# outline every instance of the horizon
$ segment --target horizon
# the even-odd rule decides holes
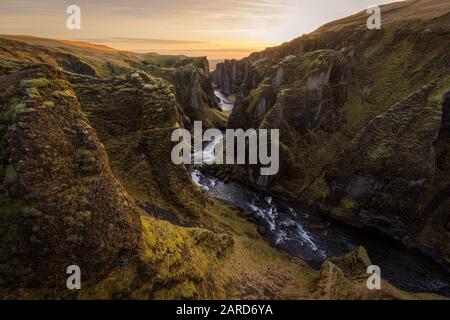
[[[259,1],[215,0],[206,3],[194,0],[177,1],[172,0],[161,3],[154,1],[132,0],[134,1],[113,0],[108,4],[103,0],[90,3],[86,0],[80,0],[76,3],[81,9],[81,30],[67,30],[66,21],[69,15],[65,12],[68,6],[75,3],[64,0],[49,5],[49,0],[27,0],[15,1],[7,0],[0,3],[0,29],[3,34],[31,36],[61,40],[80,41],[106,46],[119,50],[143,53],[150,52],[161,54],[196,56],[207,56],[209,60],[238,59],[243,58],[254,52],[286,42],[304,34],[311,32],[326,23],[360,12],[371,5],[380,5],[399,1],[385,0],[346,0],[344,6],[340,0],[327,1],[321,0],[271,0]]]

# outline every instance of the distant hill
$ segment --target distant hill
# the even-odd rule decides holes
[[[12,40],[25,42],[32,45],[38,45],[48,47],[71,48],[75,47],[79,49],[90,49],[109,52],[115,52],[119,51],[119,50],[103,45],[99,45],[86,42],[82,41],[62,40],[44,38],[32,36],[22,35],[8,35],[0,34],[0,38]]]

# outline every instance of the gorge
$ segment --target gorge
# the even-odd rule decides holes
[[[449,258],[450,232],[450,138],[449,134],[450,58],[450,4],[443,0],[411,0],[382,6],[383,23],[380,30],[366,29],[366,11],[325,25],[314,32],[239,60],[224,60],[211,72],[207,58],[130,52],[79,41],[58,40],[26,36],[0,35],[0,299],[447,299],[450,295]],[[222,132],[227,129],[280,129],[280,169],[277,175],[262,177],[259,164],[190,165],[171,161],[172,132],[179,129],[193,134],[197,120],[206,128]],[[69,265],[78,265],[83,276],[81,290],[68,290],[65,271]],[[370,290],[366,285],[368,266],[380,265],[382,279],[381,290]],[[217,139],[199,149],[203,160],[211,161],[215,144],[224,142]]]
[[[368,229],[359,230],[330,218],[316,210],[299,205],[280,198],[272,194],[263,193],[239,182],[228,182],[207,173],[207,168],[198,167],[192,171],[192,177],[194,182],[212,196],[232,204],[242,210],[252,212],[251,220],[262,226],[261,231],[267,241],[286,252],[308,262],[314,268],[320,268],[325,260],[354,251],[358,246],[362,246],[368,250],[372,262],[383,270],[382,276],[398,287],[408,291],[419,292],[434,292],[450,296],[450,283],[448,271],[429,257],[417,250],[410,249],[378,232]],[[214,144],[222,143],[221,139],[207,145],[203,152],[205,166],[212,162],[214,155]],[[218,105],[223,108],[223,101]]]

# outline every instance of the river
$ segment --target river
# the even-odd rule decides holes
[[[230,111],[233,109],[234,103],[227,97],[218,90],[214,90],[215,94],[220,100],[219,106],[221,107],[223,111]]]
[[[419,251],[406,248],[398,242],[376,232],[355,228],[344,224],[296,204],[254,190],[240,183],[233,181],[226,183],[215,177],[195,169],[192,172],[193,181],[212,196],[258,214],[266,225],[266,239],[274,246],[309,263],[313,268],[318,269],[325,260],[332,257],[343,255],[354,250],[359,244],[366,248],[373,264],[380,265],[382,277],[402,289],[413,292],[433,292],[450,296],[450,275],[446,270],[433,260]],[[202,155],[207,162],[214,158],[214,145],[222,141],[214,141],[204,149]],[[223,108],[230,108],[228,103],[225,107],[222,103],[230,100],[219,97]]]

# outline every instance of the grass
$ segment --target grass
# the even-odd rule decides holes
[[[8,165],[6,169],[5,176],[3,182],[4,185],[9,186],[13,184],[17,179],[17,173],[13,166],[12,165]]]
[[[213,199],[208,205],[207,225],[214,226],[214,232],[202,227],[186,228],[175,226],[165,221],[159,220],[143,215],[141,219],[144,237],[144,248],[141,252],[140,258],[144,264],[141,269],[147,264],[152,266],[149,273],[138,273],[138,265],[133,264],[113,271],[109,276],[98,284],[85,286],[78,297],[83,299],[94,298],[105,299],[127,297],[138,299],[233,299],[278,298],[295,299],[307,297],[317,274],[303,262],[273,248],[258,234],[256,226],[238,215],[238,211]]]
[[[209,127],[218,128],[226,128],[227,121],[229,116],[229,113],[223,112],[218,110],[214,108],[206,108],[205,111],[204,117]]]
[[[343,208],[347,211],[351,211],[357,208],[358,208],[358,203],[356,201],[349,199],[342,199],[340,203],[342,207]]]
[[[22,80],[21,83],[21,87],[26,88],[44,88],[49,86],[50,85],[50,81],[48,79],[44,78],[38,78],[36,79]]]

